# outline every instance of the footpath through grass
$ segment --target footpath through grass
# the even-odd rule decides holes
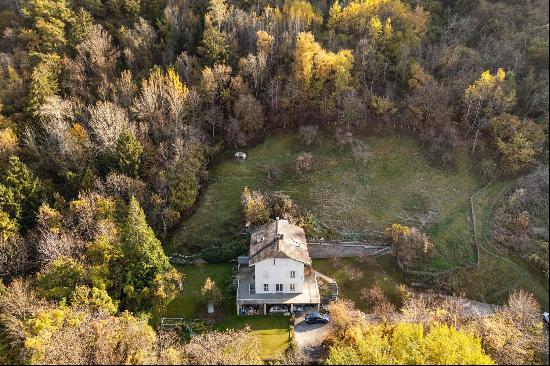
[[[509,182],[495,182],[485,187],[476,194],[473,201],[473,206],[478,242],[480,246],[480,268],[455,272],[446,279],[446,283],[454,290],[463,294],[467,297],[486,302],[500,304],[506,301],[511,291],[521,288],[535,294],[544,309],[548,309],[549,301],[548,283],[546,279],[530,270],[529,266],[520,258],[496,247],[491,244],[489,236],[494,217],[494,212],[507,189],[513,184]]]
[[[190,320],[197,319],[209,319],[213,321],[212,327],[219,330],[232,329],[241,329],[249,326],[254,334],[258,335],[262,347],[260,355],[263,359],[277,359],[289,346],[288,323],[288,318],[283,316],[259,316],[241,317],[236,314],[235,298],[229,290],[229,286],[232,272],[232,264],[228,263],[218,264],[176,266],[184,275],[184,285],[182,290],[178,295],[166,308],[163,313],[154,315],[158,319],[162,317],[176,317]],[[206,307],[201,298],[201,288],[208,276],[213,279],[222,292],[224,296],[221,306],[216,308],[216,313],[213,318],[207,314]]]
[[[384,240],[383,229],[395,222],[424,228],[430,235],[435,248],[433,270],[442,270],[472,262],[474,255],[467,213],[470,195],[476,190],[478,183],[472,171],[470,158],[464,149],[457,149],[454,153],[456,166],[453,170],[435,166],[428,161],[423,151],[414,140],[408,137],[382,136],[371,136],[358,141],[368,150],[365,158],[357,156],[351,147],[338,147],[332,138],[322,134],[314,146],[308,147],[301,144],[297,135],[293,133],[268,137],[262,144],[245,151],[249,154],[246,161],[238,161],[233,158],[234,151],[227,151],[211,169],[209,183],[199,201],[196,212],[176,231],[167,247],[167,251],[191,252],[217,244],[238,233],[243,226],[240,211],[240,197],[244,187],[272,192],[281,191],[287,194],[300,206],[310,211],[313,215],[335,238]],[[312,172],[301,178],[294,171],[295,157],[302,152],[311,152],[315,160],[315,166]],[[278,172],[278,178],[269,179],[266,170],[269,165]]]

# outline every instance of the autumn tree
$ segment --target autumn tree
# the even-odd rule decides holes
[[[506,72],[500,67],[494,75],[487,70],[482,73],[479,79],[467,87],[464,93],[464,102],[466,110],[464,114],[464,120],[467,128],[475,132],[474,140],[472,148],[472,152],[474,152],[480,130],[487,125],[487,123],[491,117],[510,110],[515,105],[516,94],[515,87],[511,81],[506,79]]]
[[[199,363],[208,365],[227,364],[239,364],[243,365],[254,364],[261,362],[259,352],[261,348],[257,336],[251,332],[249,328],[239,330],[229,330],[224,332],[216,331],[206,332],[192,337],[190,341],[183,349],[182,355],[184,360],[190,364],[195,364]]]
[[[25,30],[25,37],[29,43],[30,49],[39,51],[44,53],[61,51],[67,42],[67,30],[68,26],[73,20],[73,13],[68,3],[64,0],[31,0],[25,2],[22,11],[30,23],[31,27]]]
[[[540,126],[529,120],[522,121],[516,116],[505,113],[495,117],[490,120],[490,128],[494,143],[501,156],[502,165],[508,174],[514,175],[535,165],[536,159],[540,155],[544,141],[544,134]]]
[[[240,129],[248,135],[255,135],[264,128],[264,117],[263,108],[260,102],[250,94],[246,94],[244,95],[240,95],[235,102],[233,109],[234,109],[235,117],[239,123]]]
[[[222,300],[222,294],[220,290],[217,286],[214,280],[213,281],[209,276],[205,281],[201,289],[201,294],[204,300],[207,304],[211,304],[215,306],[219,305]]]
[[[134,101],[132,109],[138,119],[144,123],[144,126],[155,142],[156,141],[162,140],[169,136],[179,136],[184,130],[186,125],[185,120],[186,115],[185,110],[188,91],[186,85],[182,83],[178,74],[175,69],[170,68],[164,73],[159,67],[155,67],[148,78],[143,80],[140,94]]]
[[[445,325],[434,324],[430,326],[426,333],[422,324],[408,323],[398,323],[394,325],[372,325],[352,328],[343,340],[330,347],[328,357],[325,362],[329,364],[429,364],[433,365],[458,363],[463,364],[475,364],[491,365],[495,363],[482,349],[480,339],[473,334]]]
[[[307,32],[298,34],[294,53],[293,76],[298,84],[303,96],[316,98],[324,91],[331,95],[333,92],[341,90],[348,86],[351,80],[351,76],[350,72],[354,62],[354,58],[351,50],[343,50],[336,53],[325,51],[320,44],[316,42],[312,33]]]
[[[89,107],[90,118],[89,125],[98,144],[100,151],[107,151],[109,152],[115,149],[117,142],[124,131],[130,129],[130,124],[127,112],[119,106],[111,102],[106,101],[96,103],[96,105]]]
[[[251,191],[246,187],[245,187],[242,194],[241,201],[242,204],[244,217],[246,222],[252,225],[257,225],[265,223],[269,220],[269,212],[267,204],[265,199],[261,193],[256,191]]]
[[[364,319],[362,316],[360,311],[355,308],[355,304],[349,299],[341,299],[335,302],[334,302],[329,305],[330,315],[331,313],[331,319],[337,329],[338,332],[341,336],[346,334],[347,331],[357,326],[361,326],[365,324]]]
[[[389,236],[392,242],[395,246],[396,253],[400,264],[400,266],[412,266],[416,265],[426,257],[432,246],[427,236],[415,228],[410,228],[406,226],[398,224],[394,224],[390,227],[385,229],[385,233]]]
[[[50,300],[55,300],[59,301],[63,299],[68,300],[77,285],[83,280],[84,268],[82,264],[71,258],[66,257],[64,258],[58,258],[48,265],[44,270],[37,274],[37,293],[42,296]]]
[[[18,138],[13,128],[9,127],[0,128],[0,167],[4,167],[8,160],[10,156],[15,154],[18,148]]]
[[[544,344],[543,325],[540,316],[540,306],[532,294],[519,290],[511,293],[508,300],[504,307],[491,316],[485,317],[474,325],[482,336],[484,346],[487,350],[499,364],[524,364],[539,363],[545,348]]]
[[[300,218],[301,214],[299,208],[289,196],[280,192],[272,194],[269,198],[269,206],[271,213],[271,217],[278,217],[282,219],[288,220],[292,223],[296,223]]]
[[[75,47],[76,51],[76,56],[74,60],[69,59],[65,59],[65,74],[63,80],[65,87],[71,88],[73,93],[78,95],[89,103],[93,102],[98,98],[105,101],[111,92],[111,80],[116,77],[117,65],[118,58],[120,54],[118,48],[113,45],[113,38],[101,25],[95,24],[91,25],[82,41]]]
[[[143,72],[149,70],[155,63],[155,53],[158,43],[156,30],[148,21],[140,17],[138,19],[131,28],[121,27],[120,32],[120,36],[123,55],[127,65],[134,73],[138,75]]]

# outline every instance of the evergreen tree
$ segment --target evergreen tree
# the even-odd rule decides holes
[[[214,26],[212,21],[208,15],[205,18],[205,27],[202,40],[200,46],[198,47],[198,51],[203,60],[204,64],[208,66],[212,66],[217,63],[226,64],[228,63],[231,55],[226,39],[225,34]]]
[[[25,164],[21,162],[17,156],[11,156],[8,162],[8,166],[0,182],[0,207],[20,223],[22,229],[27,229],[34,223],[36,212],[42,201],[43,197],[42,188],[40,182],[28,168]]]
[[[146,221],[145,215],[137,200],[133,196],[129,203],[126,218],[122,226],[122,240],[123,262],[121,269],[124,277],[123,286],[123,290],[127,297],[127,305],[130,307],[135,307],[139,308],[147,302],[155,284],[159,277],[170,271],[171,267],[161,245],[160,241],[156,238],[153,231]]]
[[[27,104],[27,108],[28,112],[33,113],[43,104],[46,98],[57,94],[60,90],[59,82],[58,79],[61,71],[60,66],[60,57],[56,54],[47,54],[41,56],[41,60],[34,68],[31,75],[31,81]]]
[[[125,174],[136,178],[139,174],[141,166],[141,159],[143,148],[139,141],[132,132],[128,130],[124,130],[119,137],[117,143],[115,152],[118,169]]]

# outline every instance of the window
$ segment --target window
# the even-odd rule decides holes
[[[290,285],[290,291],[295,291],[295,285],[296,284],[292,283]]]
[[[276,292],[282,292],[283,290],[283,284],[276,284]]]
[[[290,278],[295,278],[295,271],[290,271]]]
[[[270,291],[269,290],[269,284],[264,284],[264,292]]]

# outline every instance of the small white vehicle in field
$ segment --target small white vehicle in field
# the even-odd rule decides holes
[[[235,158],[237,158],[239,160],[245,160],[247,156],[247,154],[243,152],[236,152],[235,154]]]

